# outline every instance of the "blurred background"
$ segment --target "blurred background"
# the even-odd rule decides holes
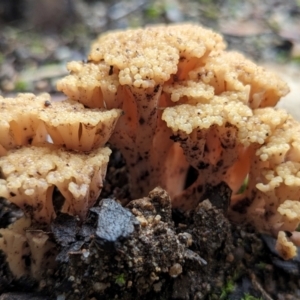
[[[119,28],[138,27],[158,23],[194,22],[211,28],[223,34],[229,48],[242,52],[253,60],[278,73],[288,82],[291,88],[290,94],[282,105],[288,108],[300,121],[300,0],[250,0],[246,1],[236,0],[162,0],[158,1],[134,0],[112,1],[88,0],[0,0],[0,95],[8,95],[20,92],[49,92],[55,95],[55,84],[58,79],[67,74],[66,63],[71,60],[85,60],[92,40],[105,31]]]

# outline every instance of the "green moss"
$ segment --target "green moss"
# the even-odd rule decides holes
[[[291,60],[292,62],[298,65],[300,64],[300,56],[295,56],[297,57],[292,57]]]
[[[218,5],[214,2],[216,1],[210,0],[199,0],[199,2],[201,6],[201,10],[204,16],[209,19],[216,20],[219,16],[220,11]]]
[[[245,293],[243,298],[240,300],[264,300],[260,297],[261,298],[258,298],[247,293]]]
[[[16,91],[21,92],[23,92],[28,91],[28,87],[27,82],[20,80],[18,81],[16,81],[15,86]]]
[[[145,12],[147,17],[150,19],[156,19],[163,13],[164,9],[164,7],[163,6],[158,4],[159,3],[154,3],[150,5],[149,5],[146,10]]]
[[[233,292],[235,288],[235,284],[234,284],[233,280],[230,279],[230,281],[229,279],[223,287],[222,286],[220,298],[222,300],[227,299],[229,294]]]
[[[124,286],[126,282],[125,276],[122,272],[122,274],[116,276],[115,283],[119,285],[120,286]]]
[[[263,262],[260,262],[257,264],[256,265],[257,268],[262,270],[265,269],[265,268],[267,264]]]

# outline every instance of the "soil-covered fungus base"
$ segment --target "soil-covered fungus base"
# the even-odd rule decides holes
[[[25,290],[42,292],[44,296],[66,299],[219,299],[241,299],[247,295],[266,298],[279,295],[295,294],[300,282],[290,286],[283,284],[285,276],[294,280],[299,274],[299,255],[300,237],[297,231],[300,221],[300,124],[284,111],[274,108],[279,99],[290,91],[281,79],[250,61],[240,54],[226,51],[222,37],[213,31],[196,25],[181,24],[111,32],[101,36],[94,42],[86,62],[69,62],[68,67],[70,74],[58,82],[57,88],[68,97],[63,102],[52,102],[48,95],[21,94],[14,98],[0,98],[0,196],[23,209],[24,217],[7,227],[0,229],[0,241],[3,290],[9,291],[14,284]],[[267,267],[247,270],[261,260]],[[275,274],[277,269],[283,270],[286,274]],[[109,161],[110,148],[115,150]]]
[[[297,279],[299,275],[299,257],[287,262],[280,258],[275,248],[276,240],[268,235],[260,237],[251,227],[231,225],[223,210],[217,208],[208,200],[203,201],[195,210],[185,214],[173,212],[171,200],[167,193],[160,188],[156,188],[146,197],[132,201],[125,208],[112,199],[103,199],[97,207],[91,209],[89,216],[83,223],[76,217],[62,213],[51,223],[51,234],[41,231],[28,231],[39,236],[35,244],[47,243],[49,248],[46,257],[44,252],[39,252],[39,256],[45,259],[41,262],[40,260],[24,268],[25,275],[17,278],[10,273],[4,256],[0,256],[1,270],[1,292],[6,291],[0,299],[111,299],[243,299],[248,295],[263,299],[284,299],[297,293]],[[28,254],[32,247],[29,242],[22,253],[29,261],[36,257],[34,253]],[[41,273],[32,271],[39,262],[47,271]],[[32,236],[18,234],[20,244]],[[27,220],[22,219],[15,225],[17,231],[17,225]],[[13,292],[15,287],[19,287],[19,293]]]

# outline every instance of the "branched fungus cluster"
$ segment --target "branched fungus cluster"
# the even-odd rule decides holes
[[[46,233],[32,234],[33,230],[26,230],[32,222],[46,226],[54,219],[59,212],[67,213],[84,219],[88,211],[96,202],[102,189],[111,150],[105,146],[122,111],[115,109],[108,111],[96,109],[86,109],[83,105],[73,101],[51,102],[50,96],[46,94],[37,97],[32,94],[20,94],[15,98],[0,98],[0,133],[1,137],[0,144],[0,196],[5,198],[22,209],[28,219],[20,220],[7,229],[1,229],[0,248],[7,254],[8,262],[13,273],[18,277],[29,273],[38,278],[38,271],[42,265],[43,257],[36,259],[34,250],[35,242],[44,243],[39,246],[43,254],[50,247]],[[53,195],[55,189],[62,195],[62,201],[55,201]],[[30,268],[25,268],[25,256],[30,257],[31,261]],[[15,258],[11,257],[13,253],[19,253]]]
[[[173,207],[184,211],[193,209],[202,201],[209,198],[209,191],[221,184],[227,185],[232,192],[229,215],[234,221],[247,220],[255,225],[259,230],[266,231],[278,236],[277,249],[284,258],[288,259],[296,255],[296,245],[300,245],[299,235],[296,230],[300,222],[300,124],[284,111],[273,108],[281,97],[287,94],[289,90],[286,84],[275,75],[254,64],[239,53],[224,51],[225,45],[220,35],[198,26],[185,24],[113,32],[103,35],[93,43],[87,62],[71,62],[67,65],[70,74],[58,82],[57,88],[70,99],[62,102],[51,102],[48,96],[19,95],[16,99],[0,99],[0,167],[1,171],[0,194],[23,209],[26,215],[35,221],[49,224],[59,211],[64,212],[84,218],[89,208],[94,205],[100,193],[110,152],[109,148],[103,148],[106,142],[121,152],[126,161],[129,177],[131,199],[142,197],[158,185],[164,188],[172,198]],[[58,207],[52,203],[52,193],[56,187],[62,195],[65,201]],[[192,167],[199,173],[194,182],[185,187],[187,172]],[[243,193],[238,192],[246,179],[247,184]],[[0,246],[9,256],[8,247]],[[286,237],[285,231],[292,232]],[[47,142],[50,136],[52,143]]]
[[[72,62],[68,64],[70,75],[59,81],[58,88],[70,98],[89,107],[121,108],[124,113],[120,118],[109,142],[121,151],[126,160],[130,177],[131,198],[142,197],[158,184],[167,190],[173,200],[173,206],[183,210],[189,210],[195,208],[199,202],[208,198],[208,191],[225,181],[232,191],[230,214],[233,219],[247,219],[255,224],[257,228],[271,232],[276,235],[283,230],[295,231],[299,223],[296,216],[291,217],[283,207],[297,206],[300,199],[299,170],[299,124],[285,112],[273,108],[281,97],[287,94],[289,90],[286,84],[275,75],[258,66],[238,53],[224,51],[225,45],[221,37],[212,31],[192,25],[172,25],[110,33],[102,36],[93,44],[87,62]],[[185,188],[186,173],[190,166],[197,170],[199,176],[189,187]],[[245,180],[249,181],[243,194],[237,193]]]

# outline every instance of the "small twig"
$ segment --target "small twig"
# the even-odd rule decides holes
[[[254,273],[250,271],[249,274],[251,281],[255,289],[256,289],[261,293],[263,298],[266,300],[274,300],[265,290],[258,281],[255,274]]]

